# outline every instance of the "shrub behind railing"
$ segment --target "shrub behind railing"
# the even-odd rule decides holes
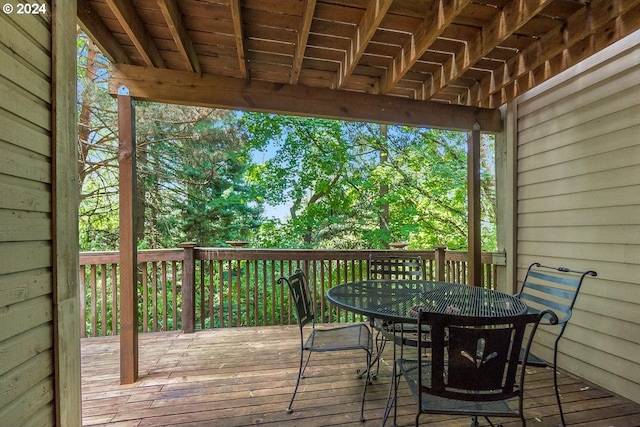
[[[369,253],[397,255],[398,250],[296,250],[229,248],[196,248],[186,243],[184,249],[142,250],[138,252],[138,300],[139,332],[203,329],[229,327],[282,325],[295,323],[287,289],[277,282],[279,277],[291,275],[297,268],[307,272],[318,318],[323,322],[361,321],[362,317],[331,305],[325,298],[326,291],[339,283],[367,279]],[[118,305],[119,301],[119,254],[115,252],[86,252],[80,254],[80,280],[82,336],[116,335],[119,330]],[[466,284],[467,272],[467,254],[438,248],[433,251],[402,251],[408,255],[420,255],[423,259],[426,278]],[[497,275],[497,266],[503,263],[500,254],[485,253],[482,257],[483,269],[483,286],[494,289]],[[185,259],[193,260],[190,271],[185,273]],[[184,298],[186,290],[187,296],[190,288],[192,298]],[[194,303],[185,305],[182,300]],[[193,282],[188,278],[193,273]]]

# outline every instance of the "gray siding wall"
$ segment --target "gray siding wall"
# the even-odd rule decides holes
[[[586,279],[572,319],[560,344],[559,367],[640,403],[640,33],[635,33],[517,100],[517,216],[517,280],[520,284],[530,263],[536,261],[549,265],[560,265],[579,270],[593,269],[599,277]],[[547,331],[540,331],[538,351],[549,360],[554,337]]]
[[[53,425],[55,421],[55,394],[52,239],[52,106],[51,15],[23,15],[0,13],[0,358],[0,424],[9,426],[32,425]]]

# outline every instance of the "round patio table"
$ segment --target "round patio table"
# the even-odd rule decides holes
[[[341,284],[328,290],[326,294],[329,301],[346,310],[366,315],[373,318],[399,323],[417,323],[417,309],[437,314],[481,318],[508,317],[522,315],[527,312],[527,305],[518,298],[499,291],[474,286],[435,281],[411,280],[367,280]]]

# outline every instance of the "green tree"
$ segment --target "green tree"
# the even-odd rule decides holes
[[[453,249],[465,249],[467,244],[466,146],[468,134],[462,133],[364,123],[353,123],[248,113],[243,119],[252,136],[252,146],[269,154],[267,160],[250,168],[249,179],[263,189],[267,203],[286,203],[291,209],[286,223],[271,223],[260,229],[258,237],[261,242],[279,245],[296,246],[295,237],[299,237],[297,245],[330,248],[384,247],[394,240],[407,240],[415,249],[444,244]],[[483,183],[485,212],[486,246],[495,247],[495,233],[491,226],[495,196],[491,189],[493,185],[492,159],[483,159]],[[490,139],[484,138],[485,152],[492,152]],[[284,238],[278,242],[277,234]]]
[[[251,162],[247,154],[245,130],[240,126],[238,113],[224,110],[151,103],[136,102],[137,175],[138,179],[137,209],[138,215],[138,239],[141,247],[174,247],[184,240],[194,240],[201,245],[221,245],[225,240],[248,239],[252,229],[258,226],[262,203],[244,179],[246,169]],[[118,248],[118,150],[116,105],[107,88],[108,62],[86,36],[79,33],[77,41],[78,63],[78,134],[79,152],[78,165],[80,201],[80,244],[82,250],[113,250]]]

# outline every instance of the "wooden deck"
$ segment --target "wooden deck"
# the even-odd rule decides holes
[[[297,373],[299,336],[296,326],[286,327],[239,328],[197,332],[192,334],[171,332],[140,335],[140,380],[132,385],[119,385],[119,337],[87,338],[82,340],[82,365],[83,425],[119,427],[148,426],[243,426],[256,425],[279,426],[380,426],[391,374],[388,362],[382,364],[380,377],[368,388],[365,411],[366,423],[358,421],[362,381],[357,379],[354,371],[361,366],[362,356],[340,355],[314,355],[297,395],[293,415],[285,414]],[[640,426],[640,406],[563,373],[561,380],[567,422],[573,426]],[[528,368],[526,411],[529,426],[555,426],[559,423],[550,370],[546,368]],[[412,425],[415,411],[413,399],[402,389],[399,410],[399,425]],[[422,415],[422,426],[469,426],[469,419]],[[519,425],[518,421],[503,419],[505,427]]]

